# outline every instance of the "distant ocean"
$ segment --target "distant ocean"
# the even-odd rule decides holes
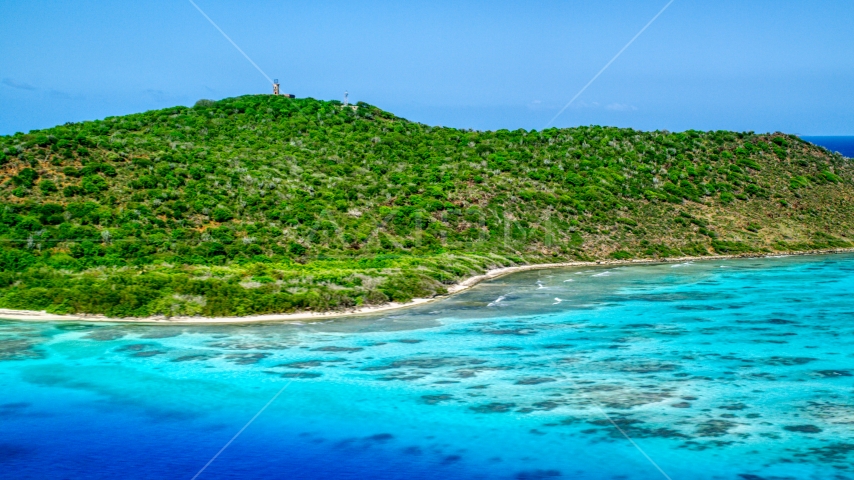
[[[845,156],[845,157],[854,158],[854,136],[801,136],[802,139],[817,145],[825,147],[831,151],[838,152]]]

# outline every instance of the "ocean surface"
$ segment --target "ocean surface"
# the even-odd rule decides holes
[[[854,136],[803,136],[802,139],[814,144],[822,146],[834,152],[839,152],[844,156],[850,158],[854,158]]]
[[[0,479],[111,479],[192,478],[207,464],[198,479],[571,479],[854,479],[854,255],[830,255],[523,272],[485,283],[450,299],[391,314],[312,323],[226,326],[154,326],[0,321]]]

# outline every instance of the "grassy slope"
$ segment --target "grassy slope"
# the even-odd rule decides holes
[[[431,127],[407,121],[368,105],[348,109],[335,102],[265,96],[248,96],[63,126],[0,138],[0,307],[131,316],[163,314],[239,315],[312,309],[325,310],[438,294],[448,284],[492,266],[575,259],[630,258],[796,250],[850,246],[854,233],[854,172],[850,161],[788,135],[721,132],[648,132],[602,127],[484,132]]]

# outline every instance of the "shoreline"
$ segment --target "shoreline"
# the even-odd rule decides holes
[[[714,255],[708,256],[690,256],[655,259],[580,261],[521,265],[491,269],[483,274],[473,276],[447,287],[447,294],[426,298],[417,298],[405,303],[397,303],[393,302],[381,305],[355,308],[341,311],[319,312],[306,312],[256,315],[237,317],[170,317],[160,316],[144,317],[112,318],[101,315],[78,314],[74,315],[52,314],[42,311],[18,310],[0,308],[0,320],[47,322],[128,323],[155,325],[195,325],[236,324],[331,319],[366,315],[409,308],[441,300],[472,288],[481,282],[524,271],[559,268],[680,263],[688,261],[706,261],[745,258],[760,258],[854,253],[854,248],[838,248],[834,249],[756,254]]]

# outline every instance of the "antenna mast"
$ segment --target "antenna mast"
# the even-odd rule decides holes
[[[348,93],[346,90],[344,93],[344,105],[345,107],[349,105],[348,100]]]

